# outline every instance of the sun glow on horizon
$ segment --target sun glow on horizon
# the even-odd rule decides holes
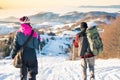
[[[120,5],[120,1],[116,0],[0,0],[0,6],[4,8],[17,8],[15,9],[20,8],[41,8],[39,9],[44,8],[50,8],[61,7],[70,6],[74,6],[89,5],[98,5],[96,6],[105,5]]]
[[[0,0],[0,18],[2,18],[10,16],[14,16],[18,17],[24,15],[30,15],[40,12],[49,12],[54,11],[52,12],[56,12],[60,13],[59,12],[63,13],[68,12],[74,10],[80,6],[91,5],[95,5],[99,6],[106,5],[119,5],[120,1],[116,0],[98,0],[100,1],[96,0]]]

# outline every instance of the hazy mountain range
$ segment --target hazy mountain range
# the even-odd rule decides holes
[[[65,14],[62,15],[51,12],[40,13],[30,16],[30,18],[32,21],[39,22],[43,22],[47,21],[50,22],[48,21],[53,22],[53,21],[56,22],[60,22],[67,23],[76,22],[78,20],[88,17],[99,17],[105,15],[109,16],[110,17],[114,18],[119,15],[117,14],[119,13],[114,13],[100,12],[99,11],[89,12],[84,13],[82,12],[72,11],[74,12],[69,12]]]
[[[81,6],[78,8],[116,8],[120,9],[120,5],[116,5],[104,6],[93,6],[87,5],[89,6]]]
[[[56,22],[69,23],[78,21],[78,20],[90,17],[94,17],[99,18],[97,17],[105,16],[107,18],[114,18],[119,15],[120,15],[119,13],[115,13],[101,12],[97,11],[87,12],[82,12],[72,11],[74,12],[69,12],[62,15],[56,13],[50,12],[40,12],[40,13],[29,16],[29,18],[32,20],[30,21],[35,23],[50,22]],[[2,21],[6,21],[10,22],[14,21],[12,22],[18,22],[19,21],[18,18],[11,16],[13,17],[10,17],[2,19]]]

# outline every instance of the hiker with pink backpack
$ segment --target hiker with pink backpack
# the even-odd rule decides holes
[[[24,16],[19,19],[19,20],[21,24],[20,23],[20,27],[19,29],[16,33],[14,40],[14,45],[11,53],[12,57],[14,60],[14,65],[16,68],[20,68],[20,80],[36,80],[36,76],[38,73],[38,63],[36,53],[36,49],[39,49],[39,43],[40,37],[38,37],[37,33],[33,30],[31,25],[30,24],[30,19],[26,16]],[[21,48],[22,46],[23,50],[20,55],[21,55],[21,63],[19,64],[22,64],[18,66],[19,63],[17,63],[16,58],[17,54],[19,57],[18,52]]]

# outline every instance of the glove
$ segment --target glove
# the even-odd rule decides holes
[[[73,44],[77,49],[79,47],[78,42],[77,43],[74,39]]]

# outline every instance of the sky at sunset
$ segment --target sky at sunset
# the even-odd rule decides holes
[[[0,0],[0,4],[2,8],[3,5],[3,8],[48,8],[51,7],[49,8],[56,7],[69,6],[73,6],[88,5],[119,5],[120,4],[120,0]]]
[[[0,17],[6,16],[7,17],[9,15],[18,15],[27,13],[28,15],[32,13],[37,13],[39,11],[66,11],[68,8],[71,9],[69,8],[74,9],[72,8],[82,6],[85,5],[83,6],[88,5],[103,6],[114,5],[118,5],[120,4],[120,0],[0,0]]]

